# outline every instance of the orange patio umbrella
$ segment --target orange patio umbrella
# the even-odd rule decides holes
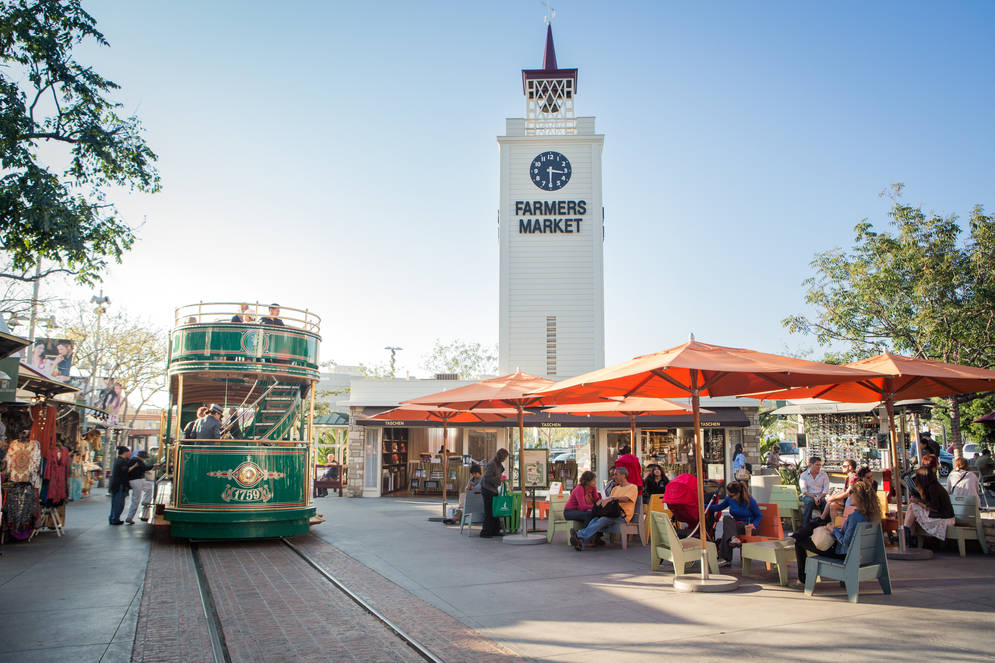
[[[554,383],[550,380],[518,371],[512,374],[488,379],[442,392],[404,401],[404,405],[413,404],[450,408],[463,411],[474,411],[480,409],[513,408],[516,414],[520,436],[519,472],[523,511],[525,503],[524,468],[520,466],[524,460],[524,415],[526,407],[540,404],[541,398],[527,395]],[[505,540],[510,543],[537,543],[545,541],[545,537],[529,537],[525,530],[525,515],[521,513],[520,541]]]
[[[614,399],[583,404],[563,405],[546,408],[543,413],[550,414],[567,414],[579,416],[591,415],[613,417],[628,417],[630,421],[630,442],[634,451],[636,447],[636,418],[641,416],[685,414],[692,412],[691,406],[680,402],[662,398],[628,397],[629,398]],[[712,414],[710,410],[701,409],[701,413]]]
[[[705,523],[702,472],[702,445],[700,419],[700,396],[737,396],[773,389],[852,381],[876,376],[866,371],[738,348],[713,345],[698,342],[692,337],[689,342],[664,351],[643,356],[557,383],[532,394],[547,403],[564,403],[590,401],[591,397],[634,396],[669,398],[690,396],[695,430],[695,458],[698,483],[699,522]],[[734,578],[724,576],[717,582],[709,584],[706,537],[701,536],[701,580],[677,576],[674,588],[691,591],[702,589],[735,588]]]
[[[438,421],[442,423],[443,431],[443,446],[444,452],[442,456],[443,472],[442,493],[442,519],[446,520],[448,471],[447,467],[448,451],[448,426],[449,422],[460,423],[493,422],[510,418],[516,415],[516,410],[509,408],[482,408],[472,411],[458,410],[447,408],[424,405],[409,404],[380,413],[368,418],[376,420],[425,421]]]
[[[898,521],[902,521],[902,485],[898,464],[898,445],[894,417],[895,401],[947,396],[962,393],[995,391],[995,371],[933,360],[912,358],[892,353],[885,353],[870,358],[846,364],[846,367],[869,371],[879,375],[854,382],[785,390],[769,391],[755,395],[755,397],[777,399],[816,398],[842,402],[883,402],[889,419],[893,481],[895,487]],[[906,555],[904,536],[899,536],[899,555]]]

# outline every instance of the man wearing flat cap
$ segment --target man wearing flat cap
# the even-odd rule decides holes
[[[212,404],[209,408],[207,414],[201,419],[199,419],[195,428],[196,439],[221,439],[221,417],[223,413],[223,409],[217,404]]]

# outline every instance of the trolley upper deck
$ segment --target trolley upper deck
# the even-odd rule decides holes
[[[308,310],[282,306],[275,312],[270,305],[257,302],[200,302],[175,309],[175,325],[170,335],[170,352],[167,369],[171,392],[176,386],[176,377],[180,374],[222,372],[232,374],[264,376],[269,375],[287,381],[309,382],[319,379],[318,356],[320,341],[320,317]]]

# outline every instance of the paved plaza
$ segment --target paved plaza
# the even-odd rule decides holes
[[[949,661],[992,660],[991,630],[995,627],[995,560],[972,550],[964,560],[955,553],[941,553],[931,562],[890,562],[894,593],[885,597],[875,582],[863,583],[859,604],[850,604],[836,582],[821,582],[811,599],[798,590],[778,587],[775,575],[746,580],[737,592],[722,595],[676,594],[670,586],[671,572],[650,573],[648,549],[635,543],[626,552],[615,546],[579,553],[565,543],[561,532],[553,545],[511,546],[492,540],[460,536],[457,528],[426,521],[438,512],[438,502],[419,499],[342,499],[329,497],[316,502],[329,521],[314,530],[318,536],[418,596],[522,656],[535,661],[644,661],[652,657],[680,656],[683,660],[760,659],[779,661],[906,660],[911,657]],[[740,573],[737,559],[731,572]]]
[[[695,660],[756,658],[776,661],[905,660],[911,655],[945,661],[991,661],[989,636],[995,623],[995,563],[972,549],[965,560],[948,551],[929,562],[890,562],[895,594],[884,597],[875,582],[864,583],[858,605],[849,604],[837,583],[821,582],[813,599],[778,585],[773,574],[746,581],[735,593],[720,595],[676,594],[669,585],[670,572],[650,573],[648,550],[635,542],[626,552],[615,546],[578,553],[564,543],[562,532],[553,545],[519,547],[459,534],[458,529],[427,521],[439,511],[436,499],[356,499],[329,497],[316,501],[327,522],[294,542],[362,596],[447,661],[541,661],[635,661],[674,656]],[[63,539],[45,532],[29,544],[7,544],[0,559],[0,611],[0,662],[210,660],[201,610],[185,547],[151,535],[147,527],[107,527],[105,497],[98,495],[70,507],[70,525]],[[228,578],[214,587],[237,660],[406,660],[411,656],[371,627],[333,587],[295,579],[307,573],[300,560],[275,544],[253,543],[203,547],[207,573]],[[271,592],[279,578],[297,586],[294,601]],[[265,605],[271,617],[257,621],[238,606]],[[294,643],[291,651],[273,645],[279,640]],[[250,582],[270,572],[269,585]],[[180,646],[200,655],[176,656]]]

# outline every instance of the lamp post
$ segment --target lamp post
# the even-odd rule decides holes
[[[396,358],[396,352],[403,350],[403,348],[395,346],[386,346],[384,349],[390,352],[390,377],[393,378],[395,377]]]
[[[102,290],[98,296],[92,296],[90,302],[96,305],[95,313],[97,318],[94,342],[94,354],[89,387],[90,405],[96,407],[97,403],[96,386],[98,378],[97,373],[99,364],[100,344],[100,328],[102,315],[106,312],[106,308],[110,303],[109,297],[104,296]],[[110,447],[110,433],[104,436],[102,448],[102,458],[104,465],[104,471],[100,475],[98,482],[98,487],[104,487],[104,480],[107,470]]]

